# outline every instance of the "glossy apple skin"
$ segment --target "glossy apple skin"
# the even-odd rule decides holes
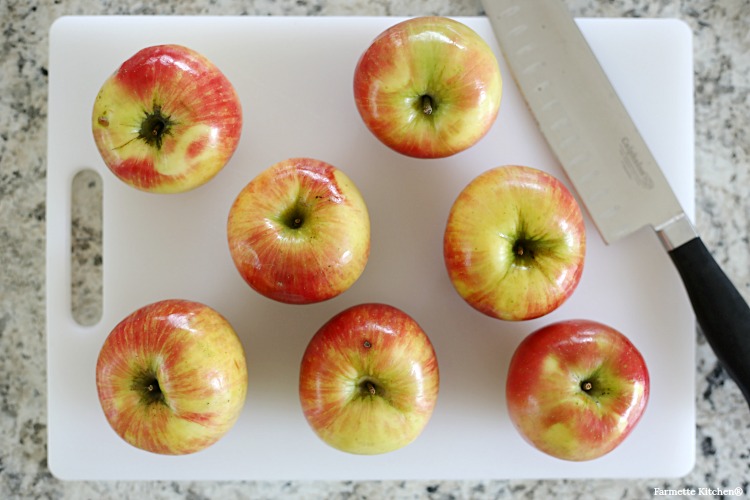
[[[139,190],[161,193],[173,193],[191,190],[207,182],[217,174],[231,158],[239,142],[243,123],[240,100],[233,86],[223,73],[204,56],[187,47],[176,45],[157,45],[142,49],[121,65],[103,84],[95,100],[92,115],[92,126],[94,141],[105,163],[118,178]]]
[[[366,126],[379,140],[392,149],[404,155],[420,158],[438,158],[450,156],[467,149],[475,144],[489,131],[498,114],[502,93],[502,80],[497,60],[492,50],[477,33],[462,23],[449,18],[432,16],[412,18],[394,25],[382,32],[362,54],[355,69],[353,87],[356,106]],[[423,113],[423,96],[430,96],[432,110],[430,114]]]
[[[532,333],[521,342],[511,359],[506,380],[506,397],[508,412],[513,424],[527,441],[542,452],[564,460],[583,461],[595,459],[612,451],[629,435],[644,413],[650,395],[650,381],[648,369],[640,352],[623,334],[609,326],[589,320],[569,320],[551,324]],[[582,386],[589,381],[593,386],[586,392]]]
[[[332,318],[316,333],[309,343],[302,359],[299,382],[299,396],[304,415],[312,429],[327,444],[342,451],[355,454],[383,454],[402,448],[415,440],[421,433],[430,419],[437,400],[439,388],[439,373],[437,357],[429,338],[415,320],[401,310],[389,305],[372,303],[357,305],[343,311]]]
[[[204,304],[180,299],[169,299],[144,306],[121,321],[111,332],[101,348],[96,367],[96,385],[101,406],[110,425],[121,438],[135,447],[158,454],[181,455],[200,451],[215,443],[231,429],[237,420],[245,403],[248,381],[244,348],[232,327],[219,313]]]
[[[249,182],[239,194],[231,207],[227,224],[228,244],[233,261],[243,279],[257,292],[276,301],[293,304],[306,304],[324,301],[339,295],[351,287],[364,271],[369,257],[370,245],[370,220],[366,204],[358,188],[343,171],[325,162],[310,158],[291,158],[272,165]],[[293,223],[299,215],[299,224]]]
[[[586,241],[584,220],[579,205],[568,189],[554,176],[530,167],[510,165],[491,169],[474,178],[458,196],[450,210],[444,236],[444,260],[451,280],[459,295],[474,308],[489,316],[505,320],[525,320],[544,316],[557,308],[571,296],[580,281],[584,266]]]

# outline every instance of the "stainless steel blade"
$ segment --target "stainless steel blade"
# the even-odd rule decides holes
[[[647,225],[653,226],[669,250],[697,236],[657,163],[567,8],[560,0],[481,0],[514,78],[548,143],[560,162],[606,243],[611,243]]]

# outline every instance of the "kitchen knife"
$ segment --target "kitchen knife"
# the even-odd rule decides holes
[[[567,8],[560,0],[481,0],[511,72],[543,134],[561,164],[605,242],[610,244],[647,225],[653,228],[669,254],[683,282],[701,330],[725,369],[750,404],[750,307],[710,254],[685,213],[658,165]]]

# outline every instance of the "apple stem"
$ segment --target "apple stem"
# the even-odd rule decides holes
[[[585,382],[582,382],[581,387],[583,391],[588,392],[592,389],[593,386],[591,382],[587,381],[583,381]]]
[[[364,377],[358,381],[356,389],[357,389],[357,396],[365,398],[373,397],[378,396],[383,397],[385,393],[384,389],[380,386],[377,381]]]
[[[169,116],[162,113],[161,106],[154,104],[153,112],[144,111],[145,116],[143,120],[139,131],[138,138],[157,149],[161,149],[164,136],[170,134],[170,130],[174,123]]]
[[[165,403],[165,397],[161,386],[158,379],[153,371],[149,370],[135,376],[131,385],[131,389],[139,394],[141,398],[141,402],[148,405],[155,403]]]
[[[429,95],[425,94],[421,98],[422,109],[425,115],[431,115],[433,110],[433,104],[432,99]]]
[[[534,259],[535,252],[534,251],[538,245],[534,240],[528,239],[524,236],[517,238],[511,250],[516,254],[517,257],[522,258],[528,261]]]
[[[308,208],[305,206],[305,202],[300,199],[296,199],[294,204],[287,208],[280,216],[280,222],[289,228],[295,230],[300,228],[304,225],[306,216],[308,212]]]

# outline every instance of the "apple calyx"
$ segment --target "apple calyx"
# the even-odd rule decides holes
[[[171,118],[171,116],[163,114],[161,106],[154,103],[152,112],[144,111],[145,118],[142,120],[138,135],[138,139],[142,140],[147,144],[159,150],[162,146],[164,136],[171,134],[171,128],[175,123]]]
[[[130,389],[140,394],[141,403],[147,406],[155,404],[162,404],[166,405],[166,398],[160,386],[159,381],[156,375],[153,371],[146,370],[134,378]]]

